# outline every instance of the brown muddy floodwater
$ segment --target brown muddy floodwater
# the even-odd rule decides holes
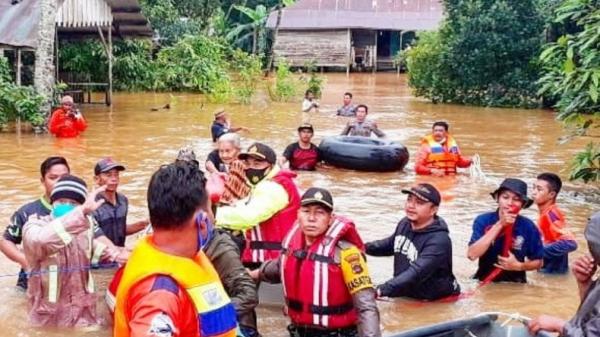
[[[465,257],[472,221],[477,214],[494,209],[494,203],[489,194],[506,176],[519,177],[531,184],[539,171],[554,171],[566,178],[566,163],[585,141],[579,140],[560,146],[556,140],[565,133],[551,111],[537,110],[493,109],[431,104],[411,96],[405,77],[392,74],[359,74],[348,77],[336,74],[327,76],[320,114],[312,120],[316,128],[315,143],[325,136],[338,134],[346,120],[334,115],[345,91],[352,91],[356,102],[369,105],[370,114],[391,139],[405,144],[413,156],[421,137],[428,132],[433,121],[441,119],[449,121],[453,133],[466,155],[480,154],[487,181],[472,179],[466,174],[447,179],[417,177],[413,172],[413,157],[403,173],[366,173],[337,169],[326,169],[311,173],[301,173],[297,181],[302,190],[314,185],[329,188],[334,194],[337,212],[353,218],[365,241],[381,238],[391,234],[403,213],[404,197],[399,190],[418,181],[430,181],[445,192],[440,214],[449,224],[454,247],[454,269],[464,290],[472,289],[475,284],[470,278],[477,266]],[[62,155],[68,158],[74,174],[84,177],[91,185],[94,163],[102,156],[112,156],[126,166],[119,189],[130,199],[130,221],[146,217],[145,192],[151,175],[159,165],[173,161],[179,147],[191,143],[197,154],[204,158],[212,148],[209,128],[216,105],[207,104],[201,95],[183,94],[116,94],[114,106],[109,109],[103,106],[84,106],[83,111],[89,123],[89,129],[77,139],[57,139],[46,135],[0,133],[0,218],[5,225],[17,207],[40,196],[38,165],[48,155]],[[486,311],[519,312],[529,317],[548,312],[568,319],[578,306],[576,286],[573,276],[547,276],[533,272],[529,275],[530,284],[493,284],[483,288],[470,298],[454,303],[415,305],[412,301],[379,302],[385,334],[411,327],[474,315]],[[295,141],[297,125],[300,121],[300,97],[296,103],[275,104],[260,96],[251,106],[230,105],[234,124],[250,127],[252,132],[244,134],[244,146],[256,140],[271,144],[280,154],[288,143]],[[104,326],[94,331],[34,329],[27,325],[25,294],[15,291],[16,276],[0,276],[0,303],[1,336],[111,336],[110,327]],[[558,201],[565,212],[580,244],[579,255],[587,250],[582,235],[587,217],[599,207],[576,196],[573,184],[567,183]],[[286,319],[278,308],[259,308],[260,331],[266,336],[285,336]],[[392,276],[391,258],[369,258],[370,273],[377,283]],[[14,275],[19,271],[15,264],[0,256],[0,275]],[[102,291],[110,277],[110,271],[103,271],[99,278]],[[150,111],[155,107],[161,107],[170,102],[171,110]],[[536,219],[536,211],[533,207],[524,214]]]

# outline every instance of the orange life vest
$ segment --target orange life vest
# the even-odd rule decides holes
[[[432,134],[422,138],[422,144],[426,144],[430,148],[430,152],[427,157],[426,162],[427,167],[434,169],[443,169],[447,175],[456,173],[456,168],[460,158],[459,149],[457,144],[453,137],[447,134],[446,143],[447,152],[443,145],[435,141]]]
[[[339,263],[334,262],[335,248],[340,240],[346,241],[364,251],[364,245],[354,226],[351,221],[337,216],[333,223],[324,235],[310,246],[306,247],[305,238],[297,223],[282,243],[284,247],[281,263],[281,271],[284,293],[288,310],[292,323],[304,326],[314,326],[331,329],[350,327],[357,325],[358,316],[353,304],[351,295],[344,281],[343,272]]]
[[[152,235],[140,240],[133,251],[122,273],[115,276],[121,279],[117,286],[114,316],[114,337],[126,337],[130,336],[128,321],[127,305],[129,290],[140,281],[153,275],[165,275],[174,279],[187,294],[192,301],[197,312],[198,320],[198,333],[195,337],[235,337],[237,325],[236,312],[222,285],[217,273],[205,254],[201,251],[192,259],[166,254],[155,248],[151,242]],[[114,281],[108,291],[114,291]],[[110,293],[106,293],[108,299]]]

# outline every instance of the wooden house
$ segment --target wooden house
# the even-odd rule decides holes
[[[402,49],[406,48],[413,38],[416,31],[437,29],[443,15],[443,6],[439,0],[298,0],[295,4],[282,10],[282,14],[274,47],[275,59],[284,58],[293,66],[303,67],[309,61],[315,62],[317,67],[344,68],[348,71],[357,69],[368,68],[374,71],[393,68],[393,58]],[[267,22],[267,27],[273,29],[277,26],[278,12],[274,11],[270,15]]]

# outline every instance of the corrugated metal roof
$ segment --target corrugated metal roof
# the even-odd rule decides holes
[[[58,0],[59,4],[62,5],[57,13],[57,23],[59,34],[67,34],[71,35],[82,34],[97,34],[96,25],[108,25],[112,20],[115,36],[152,36],[153,32],[147,20],[143,15],[138,0],[63,0]],[[37,46],[38,24],[40,16],[39,0],[22,0],[12,5],[13,1],[4,0],[0,2],[0,45],[35,48]]]
[[[354,28],[392,30],[433,30],[437,28],[443,16],[443,6],[439,0],[298,0],[295,4],[283,10],[280,29],[337,29]],[[274,28],[276,23],[277,11],[273,11],[268,18],[267,27]]]

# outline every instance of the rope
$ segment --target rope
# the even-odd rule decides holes
[[[63,273],[67,273],[78,272],[93,269],[112,269],[120,266],[116,263],[104,263],[102,264],[98,264],[78,266],[75,267],[58,269],[58,272]],[[38,270],[40,271],[23,272],[15,274],[0,274],[0,278],[9,277],[14,277],[19,276],[25,273],[28,277],[35,275],[42,275],[50,272],[47,270]]]
[[[481,159],[479,155],[475,154],[472,158],[472,163],[469,168],[469,175],[473,178],[480,179],[485,181],[486,180],[486,176],[481,167]]]

